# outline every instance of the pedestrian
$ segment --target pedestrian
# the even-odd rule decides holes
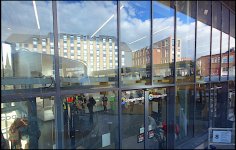
[[[89,112],[90,116],[89,120],[92,125],[93,123],[93,108],[96,103],[96,102],[92,96],[89,96],[88,104],[87,105]]]
[[[107,103],[108,99],[104,93],[104,96],[102,98],[103,103],[104,111],[107,111]]]

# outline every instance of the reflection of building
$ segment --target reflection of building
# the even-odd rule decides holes
[[[171,71],[169,66],[169,62],[170,63],[174,61],[174,40],[170,37],[167,38],[157,42],[153,43],[153,65],[154,69],[153,71],[155,75],[167,76],[171,75]],[[146,67],[147,62],[149,55],[148,57],[147,52],[150,50],[146,47],[134,52],[133,53],[133,65],[137,67]],[[176,51],[176,61],[181,61],[181,45],[180,40],[177,40]]]
[[[83,61],[88,66],[88,74],[94,71],[110,69],[115,69],[115,66],[118,66],[118,62],[117,55],[118,55],[116,42],[116,38],[112,36],[105,36],[101,35],[97,37],[93,37],[75,34],[64,34],[60,33],[59,36],[59,56],[68,58],[70,59]],[[53,34],[49,33],[47,36],[43,35],[21,35],[15,34],[11,36],[7,40],[7,41],[16,43],[16,51],[22,49],[26,49],[30,51],[34,51],[36,52],[50,54],[54,54],[54,49]]]
[[[161,64],[170,63],[174,61],[174,46],[173,39],[170,37],[167,38],[162,40],[155,43],[153,43],[153,64]],[[146,58],[147,58],[146,54],[147,48],[143,48],[137,51],[133,52],[133,65],[136,66],[146,66]],[[177,40],[176,51],[176,61],[181,61],[181,45],[180,40]]]
[[[220,54],[215,54],[211,56],[211,75],[219,75],[221,71],[221,76],[227,75],[228,69],[228,52],[224,52],[226,53],[222,53],[222,60],[220,63]],[[204,56],[201,56],[201,57],[197,59],[197,65],[199,70],[199,74],[202,76],[208,76],[209,74],[209,70],[210,66],[209,62],[210,56],[208,55]],[[231,48],[230,50],[229,57],[229,74],[232,75],[234,74],[235,70],[235,48]],[[220,64],[221,62],[221,66],[220,68]]]

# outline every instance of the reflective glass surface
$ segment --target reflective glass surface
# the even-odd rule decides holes
[[[209,81],[210,69],[210,45],[211,23],[211,2],[207,1],[199,1],[198,4],[198,16],[197,27],[196,52],[196,81],[199,82],[205,82]]]
[[[223,32],[222,31],[222,36],[221,51],[221,75],[220,73],[221,77],[220,80],[222,81],[226,81],[228,77],[228,59],[229,47],[228,49],[229,45],[229,35]]]
[[[154,89],[150,89],[149,91],[149,95],[148,116],[148,129],[146,130],[148,133],[148,140],[147,138],[148,147],[145,149],[166,149],[167,145],[167,102],[168,98],[167,97],[169,96],[166,91],[166,88],[158,88]],[[152,134],[153,132],[153,136]]]
[[[121,64],[120,62],[121,70],[121,78],[122,86],[137,85],[141,85],[150,84],[151,69],[150,66],[150,36],[150,10],[151,4],[150,6],[150,1],[121,1],[120,20],[120,42]]]
[[[7,144],[7,149],[52,149],[55,145],[55,125],[54,121],[55,117],[54,106],[54,97],[44,98],[37,97],[37,98],[28,99],[25,101],[17,102],[1,103],[1,132]]]
[[[175,123],[175,136],[176,144],[183,142],[186,139],[188,139],[193,136],[193,123],[194,109],[192,109],[194,106],[194,87],[193,85],[189,85],[187,86],[177,86],[176,91],[176,99],[175,114],[176,118]]]
[[[235,80],[235,14],[231,13],[230,14],[230,45],[229,50],[230,48],[229,53],[229,80]]]
[[[195,41],[195,19],[191,16],[194,15],[190,12],[194,11],[195,7],[191,7],[194,2],[188,1],[177,1],[176,4],[177,4],[176,9],[177,7],[176,22],[176,33],[177,39],[175,39],[176,45],[176,54],[175,52],[176,60],[176,81],[177,83],[188,82],[193,82],[194,80],[194,61]]]
[[[170,7],[170,1],[157,1],[153,2],[153,34],[152,32],[153,40],[153,44],[152,42],[153,49],[152,54],[153,52],[153,68],[152,73],[153,71],[153,82],[154,84],[158,84],[173,83],[174,81],[173,75],[174,71],[174,18],[174,9]],[[178,51],[181,48],[177,46]]]
[[[52,20],[52,2],[48,1],[38,1],[34,2],[30,1],[4,1],[1,6],[3,12],[4,12],[1,16],[1,24],[2,22],[1,31],[1,82],[1,89],[3,94],[8,93],[8,91],[14,89],[13,93],[20,93],[25,92],[18,89],[27,89],[27,93],[32,92],[46,92],[54,87],[54,82],[55,74],[53,68],[53,57],[54,51],[53,47]]]
[[[221,39],[220,31],[214,28],[212,28],[212,42],[211,59],[211,81],[219,81],[220,69],[220,37]]]
[[[195,107],[195,111],[194,130],[194,134],[197,135],[206,133],[208,131],[209,123],[209,118],[208,120],[209,114],[209,103],[210,97],[209,93],[210,89],[209,88],[209,84],[197,84],[196,87],[196,92]]]
[[[122,129],[121,131],[122,135],[122,149],[144,149],[144,100],[144,91],[142,90],[134,90],[130,91],[123,91],[122,94],[122,101],[121,105],[122,113],[122,125],[121,123]]]
[[[79,94],[73,95],[69,95],[63,98],[63,112],[65,147],[71,149],[118,149],[118,122],[117,93],[112,91],[111,92],[89,93]]]
[[[83,87],[87,88],[94,87],[112,87],[116,85],[117,81],[118,52],[117,41],[117,7],[116,2],[112,1],[105,1],[101,2],[93,1],[58,1],[58,25],[59,29],[58,42],[60,61],[60,69],[61,87]]]

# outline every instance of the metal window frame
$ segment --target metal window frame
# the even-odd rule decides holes
[[[220,21],[221,26],[220,33],[220,60],[219,64],[220,62],[219,67],[220,67],[219,72],[219,81],[221,81],[221,67],[222,63],[221,65],[222,61],[222,34],[223,30],[222,32],[223,28],[222,17],[223,13],[222,8],[222,3],[220,3],[220,7],[221,11],[220,9],[221,14]],[[217,60],[218,62],[218,57]]]
[[[197,45],[197,29],[198,13],[198,1],[196,1],[196,14],[195,19],[196,17],[195,22],[195,45],[194,60],[194,100],[193,104],[194,106],[193,110],[194,108],[193,115],[193,128],[192,126],[193,130],[193,137],[195,137],[195,125],[194,127],[195,123],[196,115],[195,116],[196,108],[196,103],[197,95],[196,97],[197,93],[196,95],[197,91],[196,88],[197,84],[196,77],[196,68],[197,68],[196,66],[197,62],[196,64],[197,59],[196,61],[197,47],[196,49]]]

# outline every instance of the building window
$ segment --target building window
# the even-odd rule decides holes
[[[77,36],[77,44],[80,44],[80,36]]]

